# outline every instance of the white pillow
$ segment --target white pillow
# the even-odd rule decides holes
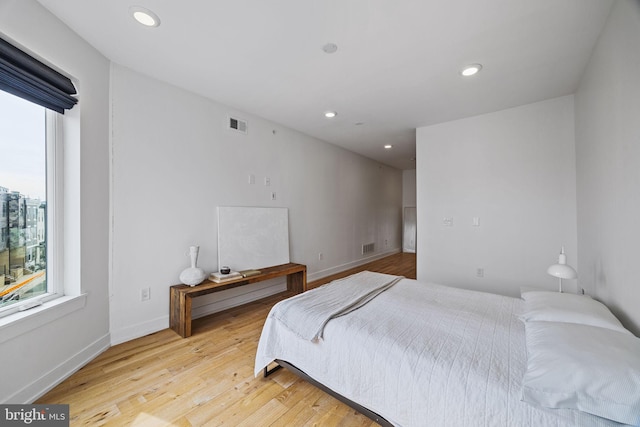
[[[553,290],[546,289],[542,288],[523,286],[520,287],[521,298],[524,299],[524,294],[528,292],[552,292]]]
[[[522,400],[526,402],[549,408],[572,408],[622,423],[640,425],[640,339],[632,335],[598,327],[568,323],[546,322],[526,322],[527,369],[523,379]]]
[[[583,295],[544,291],[531,291],[520,294],[525,301],[524,311],[519,318],[524,321],[544,321],[574,323],[602,327],[630,334],[604,304]]]

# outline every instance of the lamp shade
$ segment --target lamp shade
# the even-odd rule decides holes
[[[559,279],[559,292],[562,292],[562,279],[577,279],[577,274],[576,270],[569,266],[566,261],[566,255],[564,251],[564,247],[562,247],[558,259],[558,263],[550,266],[547,270],[548,274]]]
[[[549,267],[547,271],[549,275],[562,279],[573,279],[577,278],[577,273],[575,269],[568,265],[564,264],[554,264]]]

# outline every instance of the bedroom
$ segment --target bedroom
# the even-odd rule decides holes
[[[69,161],[77,163],[77,214],[76,248],[83,248],[81,262],[70,272],[88,295],[85,306],[43,327],[30,327],[17,337],[2,342],[2,364],[20,362],[19,368],[3,377],[1,401],[29,401],[109,346],[167,327],[167,288],[185,265],[184,250],[196,240],[201,246],[202,268],[215,269],[214,208],[217,204],[270,204],[265,198],[271,190],[277,192],[277,204],[289,205],[298,214],[291,217],[292,249],[316,273],[354,261],[359,245],[374,238],[380,248],[387,239],[390,250],[400,246],[398,209],[401,205],[402,173],[315,139],[160,82],[107,60],[35,1],[1,1],[0,6],[1,32],[80,80],[83,106],[76,119],[81,121],[82,151]],[[636,335],[640,327],[635,308],[640,302],[640,293],[633,279],[638,273],[633,257],[638,230],[635,220],[639,208],[635,191],[638,182],[637,113],[638,85],[635,77],[639,62],[633,40],[638,40],[637,2],[617,1],[600,41],[572,100],[541,101],[548,115],[565,114],[558,135],[574,127],[571,116],[575,116],[575,163],[569,158],[559,171],[540,159],[534,166],[567,188],[575,181],[575,204],[563,198],[544,207],[559,214],[555,225],[547,217],[542,223],[536,212],[502,218],[500,236],[508,241],[498,247],[481,235],[477,246],[449,248],[448,258],[456,261],[455,268],[469,271],[468,277],[446,277],[438,271],[440,282],[479,284],[475,276],[476,267],[485,267],[485,282],[500,283],[515,279],[517,284],[541,281],[553,287],[544,270],[564,243],[571,263],[580,272],[580,286],[604,301]],[[229,136],[210,122],[222,122],[228,113],[240,114],[251,126],[248,138]],[[417,176],[418,206],[427,202],[420,190],[430,179],[420,167],[430,161],[422,157],[421,134],[435,131],[446,137],[448,130],[439,127],[418,130]],[[193,166],[185,149],[185,131],[189,139],[198,139],[208,157]],[[468,218],[480,215],[482,231],[492,212],[475,213],[462,204],[453,215],[461,227]],[[223,173],[212,173],[222,158],[239,158],[248,163],[241,171],[222,161]],[[527,236],[508,236],[510,223],[528,224]],[[430,242],[429,225],[418,223],[418,242]],[[490,124],[462,121],[458,131],[470,132]],[[151,301],[142,304],[138,297],[143,282],[151,287]],[[378,233],[370,229],[379,225],[371,211],[391,217]],[[46,358],[36,352],[24,355],[21,348],[33,348],[35,343],[48,350]],[[507,113],[478,117],[477,121],[511,120]],[[343,182],[365,189],[354,201]],[[469,251],[487,248],[485,260],[469,259]],[[521,117],[536,106],[514,107],[513,116]],[[418,264],[418,274],[429,280],[430,267]],[[247,174],[253,173],[259,185],[245,186]],[[532,248],[526,241],[531,234],[542,236]],[[158,164],[143,164],[151,149]],[[467,237],[455,222],[456,242]],[[249,145],[252,158],[248,160],[239,144]],[[272,180],[271,189],[265,189],[261,180],[268,175]],[[310,246],[294,237],[304,230]],[[205,145],[214,139],[223,139],[225,146]],[[296,178],[303,172],[314,177],[308,182]],[[524,265],[511,262],[530,258],[537,262]],[[355,219],[347,225],[339,219],[346,214]],[[564,233],[557,240],[545,227]],[[351,236],[357,223],[356,237],[346,242],[340,236]],[[214,193],[216,201],[197,203]],[[196,203],[201,209],[176,209]],[[181,173],[157,173],[170,168]],[[318,260],[318,251],[326,254],[322,263]],[[157,247],[167,248],[165,253],[154,253]],[[499,134],[498,138],[509,139],[513,134]],[[112,154],[122,161],[109,163]],[[167,209],[159,207],[157,201],[163,200]],[[304,148],[293,142],[304,139]],[[203,188],[202,182],[216,183]],[[150,221],[138,220],[148,214]]]

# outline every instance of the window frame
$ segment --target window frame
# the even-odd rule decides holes
[[[64,295],[64,283],[62,262],[64,250],[63,218],[64,194],[63,136],[62,132],[63,126],[63,115],[46,108],[46,132],[47,202],[47,206],[45,214],[46,228],[45,233],[47,264],[47,292],[42,298],[42,302],[47,302]]]
[[[63,115],[42,106],[45,113],[45,128],[44,137],[45,141],[46,195],[46,254],[47,260],[46,275],[47,291],[43,294],[0,308],[0,319],[2,319],[64,296],[64,289],[62,257],[64,248],[63,235],[63,211],[64,201],[63,196],[64,188],[63,173],[64,169],[63,164],[64,153],[63,148]]]

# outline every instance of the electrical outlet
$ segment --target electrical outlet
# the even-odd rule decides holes
[[[150,300],[151,296],[150,295],[150,288],[142,288],[140,292],[140,297],[141,301],[146,301]]]
[[[265,177],[264,180],[264,184],[265,186],[269,186],[271,185],[271,181],[269,177]]]
[[[476,272],[476,276],[479,277],[484,277],[484,269],[482,268],[477,268]]]

